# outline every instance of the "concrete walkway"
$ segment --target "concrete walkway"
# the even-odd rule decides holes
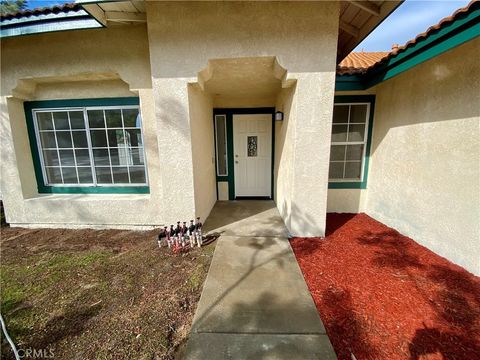
[[[216,233],[220,235],[194,320],[185,355],[186,359],[204,360],[231,359],[337,359],[327,336],[287,238],[287,231],[273,202],[269,201],[235,201],[233,202],[217,202],[205,224],[205,230],[210,233]]]

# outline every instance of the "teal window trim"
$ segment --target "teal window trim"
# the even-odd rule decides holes
[[[133,185],[125,186],[97,186],[93,187],[87,186],[51,186],[45,185],[43,177],[42,169],[35,130],[34,121],[32,112],[34,109],[51,108],[102,106],[118,106],[135,105],[139,106],[140,102],[138,97],[126,97],[122,98],[106,98],[84,99],[52,100],[24,102],[24,108],[27,124],[27,128],[37,185],[38,193],[43,194],[55,193],[62,194],[149,194],[149,186],[142,185],[138,186]]]
[[[480,33],[480,1],[472,4],[467,12],[457,14],[454,21],[450,22],[445,22],[439,29],[431,31],[428,36],[417,40],[414,45],[410,45],[406,50],[401,52],[363,74],[345,75],[336,75],[335,91],[352,91],[365,90],[402,73],[420,64],[478,37]]]
[[[233,115],[240,114],[271,114],[272,118],[272,145],[271,188],[271,199],[274,199],[274,161],[275,157],[274,153],[275,147],[275,107],[264,107],[260,108],[213,108],[213,122],[214,130],[215,132],[215,115],[226,115],[227,139],[227,162],[228,176],[216,176],[217,186],[216,185],[217,193],[217,200],[218,198],[218,182],[228,182],[229,192],[229,200],[235,200],[235,190],[234,167],[233,129]],[[215,160],[215,171],[217,175],[216,162]],[[216,134],[214,133],[214,139],[216,139]],[[215,149],[215,157],[217,155]]]
[[[366,189],[367,187],[368,172],[372,138],[373,123],[375,107],[375,95],[338,95],[334,97],[334,104],[349,103],[370,103],[369,117],[368,121],[367,140],[363,168],[363,177],[361,181],[355,182],[349,182],[329,181],[328,186],[329,189]]]

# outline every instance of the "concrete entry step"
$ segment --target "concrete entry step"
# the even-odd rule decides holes
[[[288,232],[283,222],[273,201],[257,200],[238,200],[236,201],[220,201],[216,203],[211,213],[205,223],[204,230],[209,233],[217,233],[221,235],[252,236],[288,236]]]
[[[284,225],[273,202],[243,202],[217,203],[205,225],[208,232],[220,234],[214,255],[193,322],[192,329],[185,353],[186,359],[335,359],[336,357],[289,243]]]

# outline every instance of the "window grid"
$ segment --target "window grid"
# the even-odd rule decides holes
[[[346,125],[346,141],[332,141],[330,146],[337,145],[344,145],[345,149],[344,153],[343,160],[330,160],[329,163],[344,163],[343,167],[342,178],[335,178],[329,177],[329,181],[346,182],[361,182],[363,178],[364,174],[364,166],[366,150],[368,131],[369,120],[370,114],[370,103],[335,103],[334,106],[348,106],[348,113],[347,122],[336,123],[332,123],[332,134],[333,132],[333,126],[338,125]],[[352,106],[356,105],[366,105],[366,117],[365,122],[360,123],[358,122],[350,122],[351,116],[351,112]],[[365,125],[363,137],[363,141],[348,141],[350,129],[350,125]],[[361,160],[347,160],[347,150],[349,145],[363,145]],[[360,178],[346,178],[346,167],[347,163],[360,163]]]
[[[125,109],[135,109],[139,111],[139,106],[108,106],[104,107],[63,108],[47,109],[33,109],[34,123],[43,176],[45,184],[49,186],[96,186],[100,187],[109,186],[140,186],[148,184],[148,177],[145,158],[143,129],[140,116],[138,127],[125,127],[124,114]],[[132,151],[136,151],[138,156],[142,159],[143,164],[136,164],[128,162],[124,165],[122,164],[116,165],[112,164],[111,149],[123,149],[119,146],[111,147],[110,140],[108,134],[108,130],[122,130],[124,150],[131,155]],[[108,128],[107,126],[105,110],[120,110],[122,127],[116,127]],[[91,128],[89,123],[88,110],[102,110],[104,128]],[[91,136],[91,129],[97,130],[104,130],[106,138],[106,146],[98,147],[93,147]],[[56,129],[55,120],[54,112],[66,112],[67,116],[69,129]],[[95,165],[95,159],[93,151],[97,149],[107,150],[108,156],[108,165]],[[116,182],[113,173],[113,168],[120,168],[122,167],[127,168],[128,178],[128,183]],[[139,130],[141,145],[133,146],[127,144],[127,130]],[[71,119],[70,112],[82,112],[84,129],[73,129]],[[110,168],[111,182],[99,183],[95,168]],[[38,116],[39,112],[49,114],[52,125],[52,129],[40,129]],[[41,136],[42,133],[52,133],[55,140],[55,148],[49,147],[43,147]],[[73,132],[85,133],[87,143],[87,147],[76,147],[74,141]],[[76,150],[87,150],[89,158],[90,165],[78,165]],[[131,180],[131,168],[136,169],[143,169],[145,181],[132,183]],[[72,147],[60,147],[59,144],[57,133],[69,133]],[[58,159],[58,165],[47,165],[44,158],[46,149],[48,151],[55,151]],[[65,183],[64,168],[74,168],[76,176],[77,183]],[[73,154],[73,165],[64,165],[61,158],[60,151],[71,150]],[[55,167],[59,171],[61,178],[61,183],[50,182],[47,170]],[[80,182],[79,168],[90,168],[92,182]]]

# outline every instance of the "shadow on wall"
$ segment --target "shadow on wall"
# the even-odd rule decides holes
[[[188,112],[184,105],[174,97],[165,97],[167,98],[156,99],[156,103],[155,105],[158,110],[159,117],[158,121],[161,123],[159,131],[166,131],[172,134],[171,142],[167,146],[175,146],[176,143],[187,140],[190,142],[190,121]],[[185,88],[188,85],[184,84]]]
[[[279,210],[281,214],[285,214],[283,218],[289,232],[289,236],[297,236],[302,237],[302,236],[291,233],[292,223],[300,231],[310,232],[312,228],[318,228],[318,220],[316,220],[311,216],[307,214],[300,210],[296,203],[292,201],[289,210],[285,201],[282,204],[282,208]]]

